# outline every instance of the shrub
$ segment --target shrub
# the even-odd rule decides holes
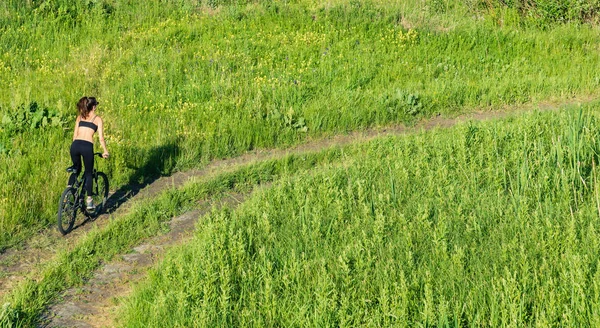
[[[11,149],[12,139],[16,136],[23,133],[39,129],[63,127],[66,123],[66,119],[61,113],[54,109],[42,108],[35,102],[31,102],[28,106],[22,105],[16,111],[4,113],[0,119],[0,154],[4,154],[9,153]]]
[[[557,23],[576,22],[581,23],[592,22],[596,22],[600,13],[600,0],[489,0],[485,1],[480,1],[476,3],[476,7],[483,7],[488,9],[507,8],[516,10],[525,18],[541,26],[545,26]]]

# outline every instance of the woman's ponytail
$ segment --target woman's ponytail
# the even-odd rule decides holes
[[[99,104],[95,97],[83,97],[78,101],[77,105],[80,116],[84,119],[88,118],[89,114],[94,108],[96,106]]]
[[[77,105],[79,113],[79,114],[83,119],[87,119],[88,116],[91,109],[88,109],[89,99],[88,97],[83,97],[78,101]]]

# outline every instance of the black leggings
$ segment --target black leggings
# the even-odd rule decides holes
[[[72,174],[69,179],[69,185],[73,185],[76,181],[77,177],[81,171],[81,157],[83,157],[84,166],[85,168],[84,172],[85,180],[85,188],[88,196],[92,196],[92,175],[94,163],[93,143],[83,140],[74,140],[71,146],[70,151],[71,158],[73,163],[73,167],[76,169],[76,173]]]

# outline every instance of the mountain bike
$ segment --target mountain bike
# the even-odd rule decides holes
[[[72,186],[68,186],[63,192],[60,198],[58,208],[58,230],[64,235],[68,233],[72,230],[78,214],[80,212],[88,219],[93,219],[102,213],[108,197],[109,187],[108,178],[105,173],[98,171],[94,168],[92,175],[92,198],[95,206],[94,209],[88,209],[85,202],[86,196],[86,191],[84,187],[86,181],[85,174],[80,175]],[[66,169],[70,174],[77,173],[75,168],[71,166]],[[102,158],[102,153],[94,153],[94,155]]]

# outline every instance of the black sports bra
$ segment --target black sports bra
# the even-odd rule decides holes
[[[88,122],[89,121],[86,121],[80,120],[79,125],[79,127],[85,127],[93,129],[95,131],[98,129],[97,125],[93,123],[94,119],[95,121],[96,115],[93,120]]]

